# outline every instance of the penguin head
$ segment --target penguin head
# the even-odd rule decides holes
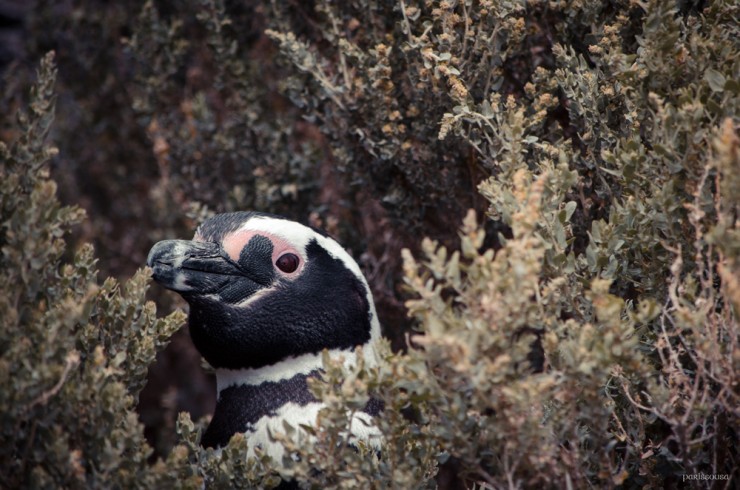
[[[268,366],[289,358],[318,353],[325,349],[351,350],[360,345],[369,344],[380,336],[379,326],[370,289],[357,264],[339,244],[324,234],[301,224],[276,216],[251,212],[239,212],[217,215],[205,221],[198,229],[193,240],[168,240],[157,243],[150,251],[147,262],[157,283],[180,294],[190,304],[189,325],[194,344],[209,364],[216,368],[238,369]]]

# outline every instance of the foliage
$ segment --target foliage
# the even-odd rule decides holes
[[[127,11],[80,0],[74,5],[93,16],[67,16],[60,24],[60,69],[119,59],[122,65],[62,80],[60,103],[66,112],[53,136],[61,155],[43,144],[53,109],[53,66],[46,57],[27,110],[11,131],[16,142],[0,147],[2,161],[0,403],[5,444],[0,462],[3,485],[139,487],[168,486],[223,488],[278,485],[278,474],[315,488],[402,488],[458,485],[498,487],[663,487],[684,484],[729,486],[738,476],[740,259],[740,35],[738,2],[514,1],[285,2],[149,1]],[[404,353],[385,348],[383,365],[346,371],[327,361],[324,381],[312,387],[327,403],[312,444],[295,444],[276,433],[291,455],[276,468],[266,459],[246,460],[243,435],[219,453],[197,446],[203,424],[180,415],[175,446],[154,463],[133,407],[155,353],[183,320],[181,313],[160,320],[145,299],[147,272],[139,272],[122,287],[113,279],[98,282],[91,246],[65,256],[65,234],[84,217],[78,208],[60,206],[46,164],[53,156],[62,193],[72,196],[85,154],[119,208],[91,195],[93,227],[82,238],[96,239],[110,258],[117,246],[98,236],[108,220],[121,226],[137,221],[150,235],[130,257],[142,257],[152,240],[183,233],[212,209],[258,208],[325,225],[359,253],[375,294],[386,334],[398,349],[409,327],[394,321],[403,295],[416,332]],[[386,438],[382,455],[348,443],[346,426],[370,395],[384,400],[386,409],[378,423]],[[32,22],[36,49],[48,48],[52,8],[42,2]],[[83,148],[74,132],[94,125],[94,153]],[[101,41],[94,51],[74,31],[84,27]],[[702,474],[724,478],[716,482],[691,479]],[[100,93],[85,89],[101,81]]]
[[[69,262],[61,260],[65,250],[65,233],[85,216],[80,208],[61,206],[56,197],[56,187],[45,166],[56,150],[42,143],[53,118],[55,68],[50,54],[42,62],[29,111],[18,115],[21,137],[10,146],[0,145],[2,194],[0,277],[0,374],[3,447],[0,462],[0,480],[5,488],[37,487],[42,488],[115,488],[155,485],[168,477],[151,471],[146,461],[151,451],[145,440],[141,426],[134,411],[136,397],[146,381],[147,366],[184,319],[181,312],[157,319],[155,304],[143,301],[150,274],[142,269],[122,287],[113,278],[98,284],[92,246],[82,245]]]

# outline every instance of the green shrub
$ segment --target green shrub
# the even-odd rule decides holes
[[[43,59],[28,111],[19,114],[19,138],[10,146],[0,145],[2,198],[0,277],[0,374],[3,448],[0,460],[0,477],[4,488],[38,487],[43,488],[126,488],[155,483],[147,458],[151,452],[134,411],[135,401],[146,380],[147,366],[185,318],[180,311],[158,320],[154,303],[143,301],[150,274],[143,269],[121,287],[114,279],[97,282],[92,246],[81,246],[70,261],[61,260],[65,250],[65,233],[85,216],[80,208],[61,206],[56,197],[56,186],[45,166],[56,150],[43,144],[53,118],[55,72],[51,54]]]
[[[458,2],[446,1],[265,3],[152,1],[125,11],[80,0],[74,6],[96,15],[63,17],[56,43],[83,48],[99,38],[97,49],[60,50],[60,69],[120,58],[123,67],[62,78],[62,107],[76,107],[56,124],[55,176],[69,196],[79,177],[72,171],[89,154],[72,135],[93,121],[103,130],[91,137],[92,166],[124,205],[96,205],[93,230],[81,234],[102,244],[105,257],[115,256],[113,246],[95,233],[106,221],[123,226],[139,216],[150,240],[183,235],[209,211],[253,207],[323,224],[361,254],[387,335],[399,347],[409,326],[396,318],[403,300],[416,331],[405,353],[385,349],[385,365],[348,371],[327,363],[325,381],[312,387],[327,403],[312,447],[289,445],[281,475],[316,488],[404,488],[479,484],[494,487],[646,487],[727,485],[738,478],[740,258],[740,35],[738,2]],[[220,455],[197,446],[202,424],[180,415],[175,446],[162,458],[152,457],[134,408],[153,357],[183,320],[182,313],[157,320],[153,305],[144,301],[148,273],[140,271],[121,288],[112,278],[99,283],[90,245],[65,256],[65,233],[84,218],[80,209],[60,206],[46,165],[55,152],[42,144],[51,124],[53,66],[46,57],[28,108],[12,131],[16,142],[1,147],[2,195],[0,294],[3,438],[0,478],[4,486],[193,487],[275,486],[280,480],[269,460],[246,460],[244,438],[238,435]],[[387,410],[378,422],[387,440],[382,456],[341,444],[350,411],[363,406],[369,395],[383,399]],[[51,26],[51,8],[43,2],[34,13],[32,45],[48,48],[43,26]],[[101,92],[84,89],[98,80],[105,71]],[[104,275],[127,271],[104,264]],[[73,35],[83,25],[92,38]],[[143,181],[141,194],[124,195]],[[120,124],[124,141],[109,131]],[[721,482],[693,479],[718,474]]]

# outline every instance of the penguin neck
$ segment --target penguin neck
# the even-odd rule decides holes
[[[276,383],[290,379],[297,375],[309,376],[316,373],[320,373],[323,369],[323,353],[309,353],[285,359],[270,365],[257,368],[232,369],[216,368],[217,390],[219,400],[223,391],[231,387],[244,385],[249,386],[259,386],[269,382]],[[357,357],[358,353],[355,349],[349,350],[333,349],[328,351],[329,357],[333,360],[342,359],[346,368],[355,365],[358,361]],[[362,346],[362,354],[368,367],[375,365],[377,356],[373,344],[370,342]]]
[[[282,418],[293,424],[313,424],[318,410],[323,404],[313,396],[308,387],[308,377],[320,377],[323,370],[323,353],[292,357],[271,365],[258,368],[233,369],[216,369],[218,396],[214,415],[201,440],[201,446],[218,448],[227,445],[231,437],[237,433],[258,433],[265,420]],[[362,345],[362,350],[328,350],[329,357],[334,360],[342,359],[346,368],[356,364],[360,355],[364,358],[366,367],[377,365],[377,356],[373,343]],[[362,411],[370,416],[376,416],[382,409],[382,402],[372,399]]]

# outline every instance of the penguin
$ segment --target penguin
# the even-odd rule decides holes
[[[307,379],[322,376],[322,351],[327,350],[331,359],[342,359],[346,367],[356,364],[360,351],[366,365],[371,368],[379,363],[377,345],[381,334],[372,294],[365,278],[356,262],[339,244],[323,232],[279,216],[255,212],[235,212],[212,216],[199,226],[192,240],[167,240],[155,243],[146,260],[157,283],[180,294],[189,305],[189,331],[195,347],[216,372],[217,400],[214,414],[201,439],[201,446],[220,450],[236,432],[246,434],[248,456],[254,456],[256,447],[280,463],[285,454],[282,444],[273,441],[270,433],[285,432],[284,422],[295,428],[293,438],[312,438],[301,426],[315,426],[318,413],[324,405],[310,393]],[[382,403],[372,398],[363,411],[355,413],[350,425],[349,444],[361,440],[379,452],[383,437],[372,421],[382,410]]]

